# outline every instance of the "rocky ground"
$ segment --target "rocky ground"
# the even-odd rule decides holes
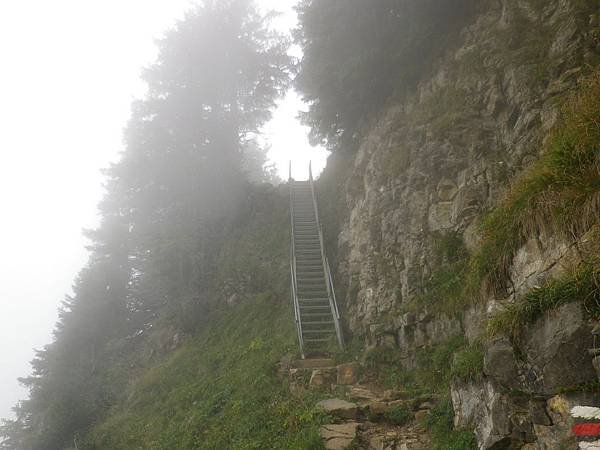
[[[296,393],[306,389],[319,389],[331,396],[316,405],[331,418],[331,423],[323,425],[320,432],[327,449],[334,450],[352,449],[357,450],[418,450],[428,448],[429,440],[424,422],[436,399],[429,396],[417,396],[398,390],[385,390],[358,377],[359,367],[356,363],[336,365],[328,359],[298,361],[282,366],[281,375],[289,377],[292,391]]]

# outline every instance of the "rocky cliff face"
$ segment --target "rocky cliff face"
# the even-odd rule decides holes
[[[482,214],[495,206],[514,178],[539,157],[545,138],[557,119],[562,101],[600,58],[600,5],[572,0],[500,0],[488,2],[474,22],[463,31],[460,44],[444,56],[433,76],[422,82],[412,96],[391,106],[366,127],[343,188],[348,215],[341,228],[338,243],[338,278],[348,286],[345,301],[350,331],[364,338],[368,346],[390,346],[402,354],[408,367],[417,348],[435,344],[461,333],[471,342],[482,338],[486,318],[502,303],[514,301],[535,287],[566,272],[580,257],[581,239],[567,240],[551,235],[535,235],[519,250],[510,265],[509,289],[502,293],[485,291],[483,300],[463,311],[445,312],[410,307],[412,299],[421,294],[439,262],[435,244],[440,236],[457,235],[469,250],[476,249],[479,241],[478,227]],[[600,403],[594,394],[568,388],[598,381],[592,358],[596,342],[600,339],[600,324],[585,318],[576,302],[547,313],[522,334],[518,348],[508,339],[486,340],[484,375],[478,382],[456,382],[451,390],[458,425],[474,427],[481,448],[558,448],[568,442],[569,408],[584,401]]]

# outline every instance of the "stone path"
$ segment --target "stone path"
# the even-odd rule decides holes
[[[416,396],[400,390],[384,390],[374,384],[360,384],[358,375],[359,368],[357,363],[336,365],[329,359],[293,361],[281,366],[279,371],[290,378],[292,391],[311,389],[325,390],[336,395],[321,401],[316,405],[332,418],[332,423],[321,426],[320,434],[327,450],[423,450],[429,447],[429,440],[424,424],[424,420],[436,401],[429,396]],[[402,424],[398,423],[399,410]]]
[[[389,393],[384,397],[363,386],[352,386],[350,393],[360,394],[359,403],[350,402],[342,399],[334,398],[321,401],[317,405],[329,415],[342,423],[324,425],[321,429],[321,436],[324,440],[326,448],[332,450],[342,450],[350,448],[360,450],[422,450],[428,447],[429,441],[423,422],[428,413],[432,403],[428,401],[421,402],[421,399],[401,399],[392,400],[388,399]],[[407,423],[402,425],[395,425],[388,415],[398,406],[408,412]]]

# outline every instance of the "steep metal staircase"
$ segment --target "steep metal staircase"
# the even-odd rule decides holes
[[[339,321],[340,317],[335,296],[329,265],[324,251],[321,225],[320,224],[311,167],[309,166],[309,181],[296,181],[291,178],[291,162],[289,179],[292,234],[290,256],[292,301],[294,306],[295,318],[302,358],[308,355],[317,355],[326,353],[329,345],[336,340],[340,348],[344,349],[344,341]]]

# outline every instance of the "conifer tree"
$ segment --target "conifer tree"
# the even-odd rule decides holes
[[[107,170],[107,192],[100,206],[102,220],[98,229],[87,233],[91,241],[89,262],[81,272],[74,286],[74,295],[63,302],[52,343],[38,353],[32,363],[33,374],[21,381],[29,388],[30,396],[16,407],[17,420],[5,421],[0,432],[5,438],[0,447],[6,449],[48,450],[76,446],[78,437],[119,398],[154,329],[165,325],[192,333],[202,321],[202,315],[211,299],[211,275],[221,238],[243,198],[246,182],[242,168],[242,149],[245,142],[270,116],[275,100],[287,88],[290,65],[286,39],[268,29],[268,17],[262,17],[251,0],[204,0],[161,40],[158,60],[143,73],[149,92],[145,99],[134,103],[131,118],[125,133],[125,149],[120,161]]]

